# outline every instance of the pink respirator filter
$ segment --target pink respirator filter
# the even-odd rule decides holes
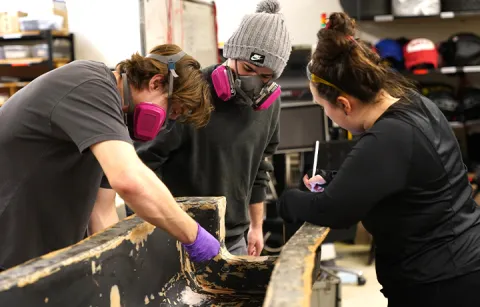
[[[230,80],[227,69],[222,65],[218,67],[213,71],[211,76],[214,87],[217,95],[221,100],[225,101],[229,100],[232,96],[232,90],[230,82]]]
[[[134,135],[136,139],[147,141],[152,140],[156,137],[164,123],[166,119],[167,115],[165,110],[161,107],[154,104],[144,102],[139,104],[135,107],[134,116],[134,126],[135,124]]]
[[[257,107],[256,110],[265,110],[269,108],[277,99],[281,94],[281,89],[280,85],[277,85],[277,86],[273,91],[266,99],[266,100]]]

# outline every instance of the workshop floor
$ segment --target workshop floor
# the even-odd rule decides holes
[[[367,255],[363,253],[361,254],[354,254],[342,255],[341,259],[336,260],[336,264],[341,267],[350,268],[363,271],[365,277],[368,282],[363,286],[359,286],[351,284],[342,285],[341,291],[342,295],[342,307],[387,307],[387,301],[380,291],[381,287],[376,278],[375,265],[367,266]]]

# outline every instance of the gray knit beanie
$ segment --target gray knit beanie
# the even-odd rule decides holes
[[[256,13],[246,15],[237,29],[224,45],[223,56],[227,58],[242,60],[247,61],[255,65],[262,67],[267,67],[273,70],[275,79],[281,75],[289,59],[292,47],[291,46],[290,36],[285,23],[283,15],[279,13],[280,5],[277,0],[263,0],[257,6]]]

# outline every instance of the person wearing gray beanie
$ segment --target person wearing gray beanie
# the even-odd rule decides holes
[[[272,165],[266,158],[274,154],[279,143],[280,88],[274,81],[282,74],[291,53],[290,37],[278,2],[273,0],[264,0],[258,4],[256,12],[245,16],[238,28],[224,46],[224,54],[227,58],[226,63],[213,65],[202,70],[210,85],[214,110],[206,127],[198,129],[186,124],[176,123],[169,133],[160,133],[154,141],[142,144],[137,149],[137,153],[141,160],[159,176],[174,196],[225,196],[227,204],[226,208],[225,225],[226,231],[225,246],[232,255],[260,255],[264,247],[263,228],[263,211]],[[96,202],[109,200],[113,203],[116,194],[105,195],[109,183],[103,182]]]

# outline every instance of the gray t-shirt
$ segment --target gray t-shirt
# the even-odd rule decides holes
[[[102,176],[102,169],[89,147],[100,142],[110,140],[119,140],[132,143],[123,119],[121,98],[117,88],[115,76],[103,63],[91,61],[76,61],[49,72],[39,77],[11,97],[0,110],[0,267],[7,268],[14,266],[33,258],[78,242],[83,239]]]

